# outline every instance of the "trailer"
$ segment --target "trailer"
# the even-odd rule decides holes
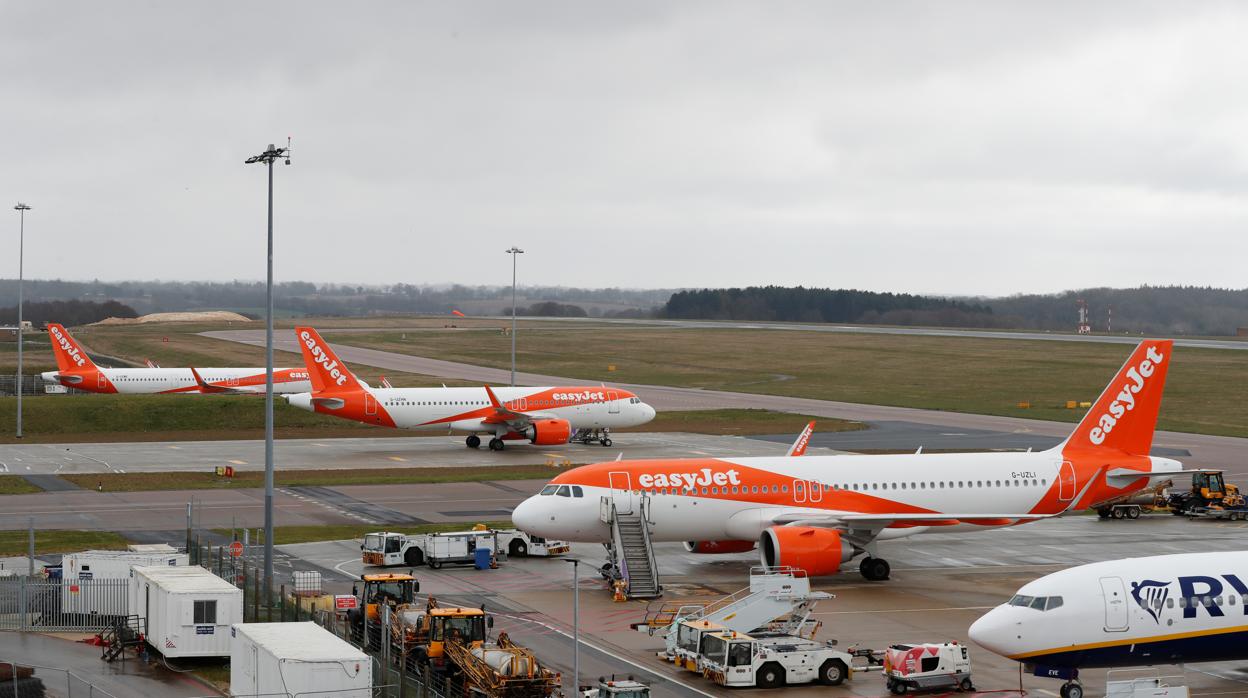
[[[99,589],[89,590],[73,582],[93,580],[125,580],[130,578],[132,567],[165,566],[170,567],[187,566],[189,559],[185,553],[173,552],[142,552],[93,550],[68,554],[62,557],[62,600],[61,609],[63,613],[118,616],[131,615],[132,611],[128,610],[124,584],[115,595]]]
[[[367,654],[312,622],[281,623],[235,623],[230,628],[230,693],[237,696],[265,695],[276,696],[332,695],[347,698],[371,698],[373,681],[371,659]]]
[[[129,600],[131,615],[137,615],[148,645],[168,658],[189,657],[225,657],[230,655],[230,626],[243,621],[243,591],[199,566],[175,567],[162,566],[158,567],[135,567],[130,581]]]
[[[710,634],[704,640],[703,653],[698,657],[704,675],[723,686],[773,688],[816,682],[828,686],[835,686],[853,678],[855,672],[877,671],[883,668],[873,653],[866,651],[845,652],[837,649],[835,641],[821,642],[778,633],[767,633],[748,635],[732,632]],[[867,664],[854,666],[854,658],[867,658]]]
[[[1160,509],[1165,509],[1169,507],[1167,489],[1173,486],[1173,480],[1166,480],[1140,491],[1128,493],[1099,503],[1094,507],[1100,519],[1137,519],[1144,513]]]
[[[971,675],[971,666],[968,647],[955,642],[944,643],[908,644],[892,645],[886,650],[884,668],[887,689],[896,696],[911,691],[946,690],[974,691]]]
[[[427,564],[435,569],[445,564],[476,564],[476,549],[488,549],[494,562],[508,555],[519,557],[530,556],[552,556],[564,554],[571,550],[567,542],[542,538],[514,529],[491,529],[481,527],[466,531],[408,535],[383,531],[366,534],[361,548],[363,564],[373,566],[391,566],[404,565],[411,567]]]

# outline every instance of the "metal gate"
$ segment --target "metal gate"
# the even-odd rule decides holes
[[[23,577],[0,579],[0,630],[31,630],[45,632],[94,632],[110,627],[117,618],[129,615],[129,579],[51,580]]]

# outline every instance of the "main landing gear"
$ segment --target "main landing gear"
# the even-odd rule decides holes
[[[882,558],[870,557],[866,557],[860,563],[860,572],[864,578],[870,581],[883,581],[889,579],[891,568],[888,562]]]
[[[504,448],[504,443],[502,439],[496,437],[489,440],[489,446],[490,450],[495,451],[502,451]]]
[[[480,447],[481,443],[480,437],[474,434],[470,435],[466,439],[466,447],[476,449]]]
[[[596,441],[603,447],[610,447],[612,444],[609,434],[609,428],[591,429],[578,430],[569,441],[579,443],[586,445]]]

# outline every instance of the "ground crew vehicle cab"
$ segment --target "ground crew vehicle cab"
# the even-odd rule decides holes
[[[699,659],[704,675],[721,685],[769,688],[817,682],[824,685],[839,685],[853,676],[852,655],[836,649],[833,642],[822,642],[781,634],[746,635],[732,632],[710,633],[703,638],[703,650]]]
[[[715,622],[703,620],[688,620],[679,622],[674,633],[668,633],[666,649],[663,656],[680,667],[684,667],[691,671],[701,671],[698,662],[703,637],[715,633],[729,632],[727,628],[721,624]]]
[[[955,689],[961,691],[974,691],[971,676],[971,666],[968,647],[954,642],[947,643],[909,644],[892,645],[886,650],[884,669],[887,689],[896,696],[911,691]]]
[[[413,567],[426,564],[435,568],[445,564],[475,564],[477,548],[487,548],[495,558],[505,554],[518,557],[560,555],[570,551],[570,545],[566,541],[551,540],[512,529],[493,530],[482,526],[468,531],[407,535],[400,533],[383,531],[366,534],[361,548],[363,564],[371,566],[393,566],[402,565]]]

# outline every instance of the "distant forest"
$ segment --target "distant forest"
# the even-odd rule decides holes
[[[1198,287],[1095,288],[1052,294],[1020,295],[1000,298],[940,297],[843,289],[768,286],[724,289],[587,289],[556,287],[519,287],[517,296],[518,314],[539,317],[611,317],[855,323],[1073,331],[1077,323],[1077,300],[1087,301],[1093,332],[1174,335],[1231,335],[1248,326],[1248,291]],[[97,321],[100,314],[124,317],[163,311],[229,310],[260,317],[266,300],[263,282],[124,282],[29,280],[25,281],[26,317],[38,323],[48,319],[74,324]],[[470,316],[510,315],[511,287],[488,286],[417,286],[406,284],[359,286],[286,282],[275,285],[275,305],[280,315],[359,316],[378,314],[450,314],[454,309]],[[16,280],[0,278],[0,312],[0,323],[15,320]],[[48,318],[39,303],[61,303],[47,307]]]
[[[34,327],[41,327],[48,322],[56,322],[69,326],[73,326],[93,323],[111,317],[130,318],[137,317],[135,310],[124,304],[111,300],[100,303],[78,300],[50,301],[23,302],[23,321],[31,322]],[[17,321],[17,309],[16,304],[10,307],[0,309],[0,325],[15,325]]]

